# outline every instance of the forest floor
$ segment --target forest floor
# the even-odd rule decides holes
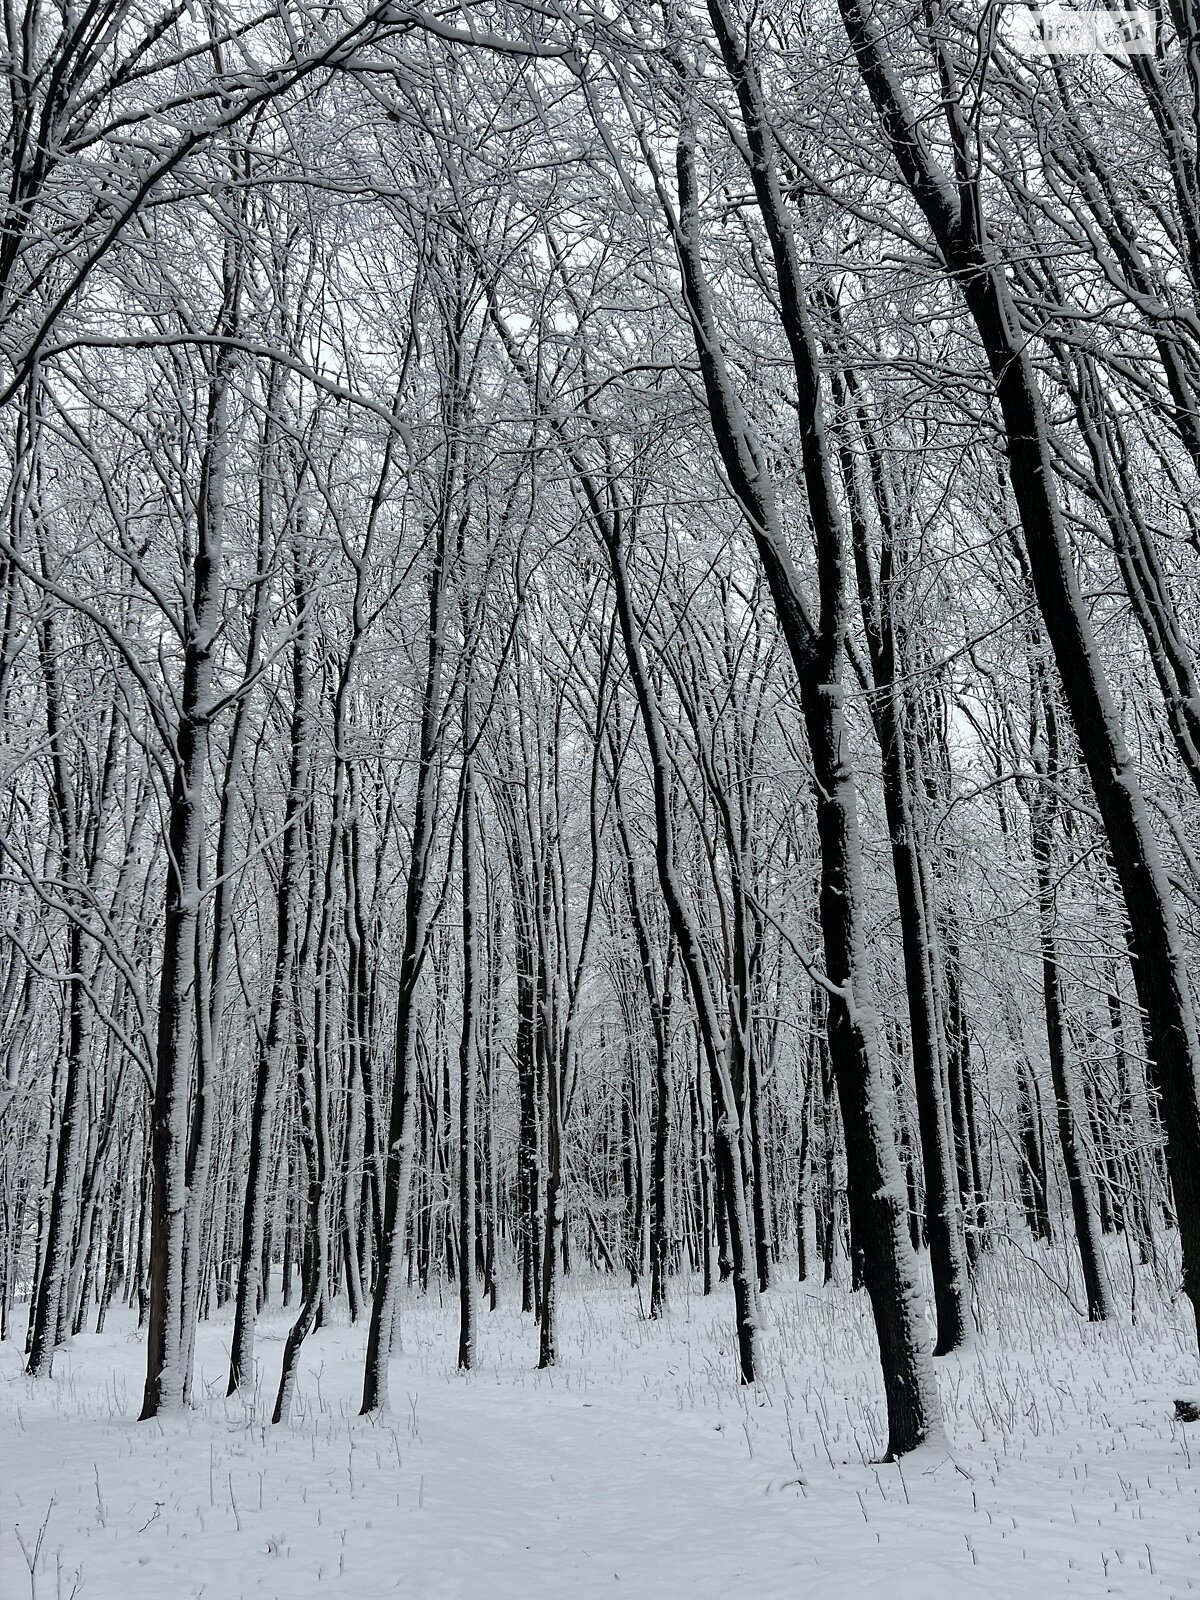
[[[570,1278],[562,1300],[562,1365],[536,1373],[536,1330],[510,1304],[480,1316],[479,1370],[457,1374],[454,1290],[405,1300],[386,1420],[359,1420],[362,1330],[334,1325],[309,1339],[291,1425],[273,1429],[268,1420],[289,1313],[269,1309],[259,1328],[260,1390],[249,1403],[224,1399],[229,1325],[203,1326],[197,1345],[197,1405],[179,1420],[137,1423],[145,1345],[126,1315],[58,1354],[52,1381],[26,1380],[16,1342],[0,1345],[0,1596],[5,1600],[239,1600],[239,1596],[518,1600],[706,1600],[733,1595],[836,1600],[985,1596],[1180,1596],[1200,1588],[1200,1427],[1174,1421],[1174,1396],[1200,1390],[1189,1306],[1169,1303],[1139,1272],[1139,1302],[1116,1326],[1091,1327],[1011,1250],[989,1259],[980,1292],[984,1332],[969,1352],[937,1363],[954,1455],[932,1450],[897,1467],[874,1464],[885,1446],[882,1398],[865,1296],[782,1283],[767,1295],[766,1376],[748,1392],[734,1382],[731,1299],[705,1299],[677,1284],[668,1321],[643,1321],[636,1294],[610,1280]]]

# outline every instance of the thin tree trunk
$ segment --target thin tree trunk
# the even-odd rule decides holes
[[[188,1120],[197,1045],[196,957],[206,816],[205,791],[214,697],[214,656],[223,612],[222,521],[226,452],[222,443],[227,426],[228,381],[222,372],[210,384],[205,458],[186,632],[179,723],[175,739],[168,831],[168,855],[154,1091],[151,1118],[151,1220],[147,1370],[141,1420],[182,1408],[190,1381],[191,1315],[185,1276],[185,1252],[189,1199],[187,1183]]]
[[[245,1200],[227,1394],[233,1394],[252,1379],[255,1320],[265,1273],[261,1267],[270,1159],[291,992],[299,909],[298,895],[302,873],[302,816],[307,796],[311,738],[309,698],[309,591],[305,566],[310,557],[298,548],[294,552],[293,595],[295,614],[292,660],[292,705],[288,782],[284,816],[280,872],[276,898],[276,938],[267,1027],[258,1056],[251,1114]]]
[[[432,530],[434,543],[427,586],[427,651],[422,698],[418,765],[405,904],[396,1022],[393,1081],[386,1156],[383,1224],[368,1333],[361,1414],[387,1410],[388,1368],[395,1305],[407,1233],[416,1130],[416,1036],[418,1027],[419,983],[428,941],[427,893],[435,831],[439,768],[446,587],[447,535],[458,477],[458,437],[462,403],[461,339],[453,341],[454,391],[447,413],[447,455],[439,505]]]
[[[1111,1317],[1115,1308],[1104,1262],[1102,1235],[1095,1185],[1082,1136],[1080,1094],[1070,1046],[1056,938],[1057,919],[1053,835],[1056,807],[1053,788],[1058,773],[1056,720],[1052,701],[1044,683],[1040,693],[1045,727],[1045,753],[1033,755],[1041,782],[1028,793],[1032,847],[1037,887],[1047,1039],[1060,1142],[1084,1280],[1089,1320],[1100,1321]]]
[[[896,532],[881,450],[874,437],[855,375],[849,369],[835,386],[845,406],[852,404],[866,445],[882,543],[878,587],[872,570],[865,513],[854,457],[843,429],[839,430],[842,476],[847,488],[855,568],[875,690],[870,705],[882,757],[884,798],[900,922],[925,1192],[925,1222],[936,1311],[936,1356],[953,1352],[969,1342],[973,1329],[961,1207],[956,1185],[952,1141],[943,1086],[943,1048],[935,991],[933,950],[910,784],[910,757],[907,753],[896,676],[903,667],[891,610]]]
[[[460,1315],[458,1368],[471,1371],[475,1363],[478,1291],[474,1260],[474,1245],[477,1222],[476,1161],[477,1153],[476,1112],[479,1072],[479,1023],[478,1008],[479,964],[475,853],[476,849],[477,807],[473,749],[475,738],[473,696],[469,677],[463,693],[462,728],[464,759],[461,831],[462,950],[463,954],[462,1020],[459,1059],[459,1259],[458,1264]]]

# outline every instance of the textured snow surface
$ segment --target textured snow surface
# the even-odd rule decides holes
[[[0,1345],[0,1598],[103,1600],[387,1595],[543,1600],[573,1597],[851,1597],[1181,1595],[1200,1589],[1200,1427],[1173,1420],[1174,1394],[1197,1388],[1188,1309],[1142,1293],[1136,1324],[1090,1328],[1040,1278],[992,1260],[981,1291],[987,1330],[969,1354],[937,1363],[956,1460],[930,1454],[897,1467],[872,1465],[884,1445],[882,1400],[865,1297],[784,1285],[769,1293],[768,1371],[758,1389],[743,1393],[734,1381],[731,1299],[677,1292],[666,1323],[642,1321],[636,1295],[611,1282],[569,1280],[562,1302],[562,1366],[549,1375],[535,1372],[536,1330],[510,1306],[481,1315],[480,1370],[456,1374],[456,1308],[451,1295],[403,1302],[402,1344],[391,1364],[392,1413],[379,1423],[358,1419],[362,1332],[338,1325],[309,1338],[291,1426],[268,1424],[287,1314],[267,1312],[258,1337],[260,1391],[249,1404],[223,1398],[228,1325],[200,1329],[195,1410],[164,1423],[137,1424],[145,1347],[127,1319],[60,1352],[48,1384],[26,1380],[16,1344]],[[33,1585],[16,1529],[31,1553],[46,1524]]]

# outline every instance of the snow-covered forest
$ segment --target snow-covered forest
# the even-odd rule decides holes
[[[20,0],[6,6],[0,329],[0,1594],[7,1596],[569,1596],[1175,1594],[1200,1580],[1200,998],[1200,17],[1192,0],[1162,0],[1151,47],[1066,56],[1019,48],[1000,0],[447,0],[443,5],[285,0]]]

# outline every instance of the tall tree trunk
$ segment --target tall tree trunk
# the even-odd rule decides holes
[[[86,1138],[86,1030],[84,952],[79,917],[70,912],[66,931],[67,1011],[62,1053],[62,1108],[51,1105],[50,1134],[57,1137],[44,1240],[40,1244],[31,1313],[27,1371],[34,1377],[50,1375],[73,1260],[80,1199],[82,1147]],[[76,808],[76,791],[67,753],[55,627],[51,615],[46,615],[37,631],[51,767],[51,799],[57,832],[64,895],[84,892],[88,874],[87,847]],[[43,571],[46,563],[45,550],[39,539]],[[50,1177],[48,1149],[46,1177]]]
[[[756,70],[723,0],[709,0],[708,10],[745,129],[750,177],[769,240],[783,324],[796,380],[804,480],[816,543],[820,608],[817,622],[809,616],[780,524],[771,482],[726,368],[701,259],[694,134],[686,113],[675,160],[679,203],[676,243],[694,339],[718,450],[755,543],[798,680],[812,763],[821,867],[820,915],[828,983],[828,1036],[845,1131],[852,1238],[861,1258],[878,1337],[889,1419],[888,1457],[896,1457],[942,1436],[942,1423],[915,1261],[907,1231],[905,1187],[895,1148],[889,1099],[879,1059],[862,924],[862,886],[855,786],[849,758],[842,680],[845,628],[844,540],[823,411],[819,356],[808,315],[797,251],[779,182],[773,138]]]
[[[263,1275],[261,1267],[270,1160],[291,993],[298,923],[298,897],[303,868],[302,813],[307,800],[311,739],[309,697],[309,589],[305,567],[309,555],[296,548],[293,559],[294,644],[292,654],[292,709],[287,792],[284,811],[280,872],[276,896],[276,938],[267,1027],[258,1056],[251,1113],[245,1199],[227,1394],[233,1394],[253,1379],[254,1330]]]
[[[1168,1134],[1168,1158],[1183,1250],[1183,1281],[1200,1331],[1200,1038],[1172,890],[1141,785],[1099,655],[1055,489],[1049,426],[1029,352],[1029,341],[1014,308],[1003,265],[988,240],[979,206],[971,135],[957,95],[947,92],[942,105],[957,160],[971,178],[954,185],[937,163],[896,78],[868,0],[838,0],[846,30],[900,172],[931,227],[947,270],[962,294],[978,331],[999,401],[1014,500],[1021,523],[1033,587],[1122,888],[1131,934],[1131,958],[1138,997],[1145,1013],[1154,1071]],[[959,194],[972,196],[969,210],[959,205]],[[949,70],[939,54],[938,69]]]
[[[1056,937],[1057,909],[1053,835],[1056,807],[1053,786],[1058,780],[1056,715],[1047,685],[1040,685],[1045,731],[1044,747],[1033,754],[1039,782],[1027,792],[1037,889],[1047,1040],[1060,1143],[1083,1274],[1089,1319],[1096,1322],[1110,1318],[1115,1308],[1104,1262],[1102,1235],[1095,1185],[1082,1132],[1081,1116],[1085,1116],[1070,1045]]]
[[[462,406],[461,339],[452,340],[452,393],[447,410],[447,456],[432,533],[433,543],[427,587],[427,649],[422,698],[418,761],[400,962],[392,1089],[386,1156],[383,1224],[368,1332],[361,1411],[364,1415],[388,1409],[388,1368],[395,1303],[406,1240],[416,1132],[416,1037],[418,1029],[419,984],[428,942],[427,895],[436,825],[444,664],[447,538],[458,486],[458,456]]]
[[[839,455],[848,498],[855,569],[875,691],[869,703],[882,757],[884,799],[900,922],[924,1181],[925,1222],[936,1311],[937,1338],[934,1355],[948,1354],[968,1344],[973,1331],[965,1245],[943,1073],[944,1048],[935,993],[935,960],[910,783],[911,759],[906,746],[896,675],[904,667],[891,611],[896,532],[882,452],[875,439],[855,374],[848,369],[834,388],[845,407],[853,407],[866,448],[882,544],[878,586],[872,566],[865,509],[854,458],[844,427],[839,430]]]
[[[215,693],[214,656],[223,614],[222,538],[229,378],[220,370],[210,383],[204,459],[185,634],[179,721],[174,743],[168,829],[167,871],[155,1073],[151,1119],[151,1219],[147,1369],[141,1420],[182,1408],[189,1385],[192,1317],[185,1276],[185,1249],[189,1202],[187,1172],[189,1112],[197,1045],[197,953],[206,816],[205,790]],[[227,298],[236,293],[229,281]]]
[[[475,738],[473,696],[468,666],[468,680],[463,693],[462,728],[464,765],[461,826],[462,958],[462,1019],[459,1058],[459,1258],[458,1263],[460,1314],[458,1368],[471,1371],[475,1363],[478,1291],[474,1257],[478,1202],[476,1187],[476,1108],[479,1073],[479,958],[475,852],[476,848],[477,806],[473,749]]]
[[[292,999],[295,1060],[300,1116],[300,1140],[306,1172],[304,1241],[302,1255],[302,1288],[300,1309],[285,1342],[279,1385],[272,1419],[274,1423],[287,1422],[294,1393],[298,1360],[303,1343],[317,1322],[328,1276],[329,1229],[327,1210],[329,1163],[328,1093],[325,1050],[313,1047],[306,1020],[303,980],[308,971],[317,876],[310,839],[308,852],[308,907],[301,947],[292,969]]]

